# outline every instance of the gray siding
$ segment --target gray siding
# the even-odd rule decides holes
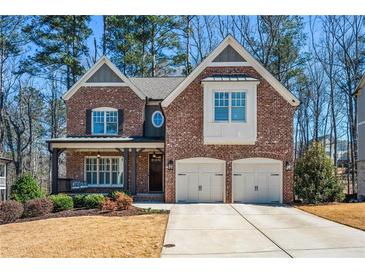
[[[357,96],[357,100],[358,122],[360,122],[365,121],[365,86],[364,86],[361,91],[359,95]]]
[[[159,105],[146,105],[145,112],[145,125],[144,123],[145,129],[145,137],[164,137],[165,135],[165,124],[161,127],[160,128],[156,128],[153,126],[151,118],[152,118],[152,115],[155,111],[160,110],[161,112],[161,109]]]
[[[104,64],[85,82],[90,83],[122,83],[123,81],[112,71],[108,65]]]
[[[358,160],[365,160],[365,124],[363,124],[358,126]]]
[[[365,88],[364,86],[357,97],[357,115],[358,123],[365,122]],[[365,124],[360,124],[362,125],[358,125],[358,160],[365,160]]]
[[[229,45],[212,61],[215,62],[245,62],[246,60]]]

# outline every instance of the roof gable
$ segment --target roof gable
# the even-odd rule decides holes
[[[246,62],[246,61],[238,52],[233,49],[231,45],[229,45],[225,47],[225,49],[212,61],[215,62]]]
[[[103,64],[92,76],[87,79],[86,83],[122,83],[124,82],[107,64]]]
[[[219,55],[227,48],[229,48],[226,50],[232,53],[232,51],[229,46],[237,53],[265,79],[277,92],[293,106],[298,106],[300,102],[295,96],[291,93],[270,73],[249,53],[229,34],[197,67],[193,70],[187,78],[179,84],[176,88],[161,104],[164,108],[174,101],[174,100],[203,70],[214,62]],[[234,63],[237,61],[229,61]],[[217,59],[220,60],[221,56]]]
[[[62,97],[65,101],[66,100],[70,99],[77,91],[81,86],[127,86],[131,88],[140,98],[144,100],[147,96],[140,90],[123,74],[120,71],[106,56],[103,56],[65,93]]]

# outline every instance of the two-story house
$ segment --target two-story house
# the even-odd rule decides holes
[[[364,75],[356,88],[354,94],[357,98],[357,122],[358,142],[357,146],[358,150],[357,156],[358,154],[357,167],[357,181],[358,187],[357,192],[359,200],[365,200],[365,75]]]
[[[77,192],[108,192],[120,189],[128,190],[137,198],[159,199],[168,202],[227,202],[284,203],[293,201],[293,116],[299,101],[232,37],[228,36],[186,77],[146,78],[127,78],[104,56],[63,96],[67,107],[67,137],[48,140],[53,162],[52,190],[55,194],[60,188],[58,174],[58,157],[62,152],[66,153],[66,175],[71,181],[68,191]]]
[[[8,196],[7,176],[7,166],[11,161],[11,160],[5,157],[2,157],[2,146],[0,143],[0,201],[2,200],[6,200]]]

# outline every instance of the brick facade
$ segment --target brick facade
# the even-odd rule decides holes
[[[143,134],[144,110],[145,102],[136,95],[135,92],[128,87],[82,87],[66,102],[67,110],[67,134],[70,136],[86,136],[86,110],[101,107],[109,107],[124,110],[123,132],[122,136],[142,136]]]
[[[164,108],[166,127],[166,136],[165,163],[172,159],[176,164],[176,160],[187,158],[200,157],[206,157],[226,160],[226,202],[232,202],[232,161],[243,158],[258,157],[270,158],[293,163],[293,149],[292,140],[294,107],[289,104],[276,90],[251,67],[208,67],[171,103],[168,107]],[[227,74],[229,73],[245,73],[252,77],[259,79],[260,82],[257,88],[257,140],[255,145],[203,145],[203,88],[200,83],[202,79],[214,74]],[[166,165],[165,172],[165,202],[175,202],[175,173],[176,169],[169,171]],[[283,199],[285,203],[293,201],[293,172],[289,171],[283,170]]]
[[[77,180],[84,181],[85,161],[85,157],[90,156],[96,157],[98,153],[96,152],[70,151],[66,151],[66,177]],[[137,158],[137,182],[136,180],[137,193],[148,193],[148,174],[149,176],[148,167],[148,152],[142,152]],[[89,192],[108,192],[116,189],[114,188],[97,188],[93,190],[89,188],[86,190]],[[104,152],[100,151],[99,154],[101,156],[123,156],[119,153],[115,152]],[[131,155],[129,154],[128,162],[129,168],[128,177],[129,175],[129,183],[131,180]]]

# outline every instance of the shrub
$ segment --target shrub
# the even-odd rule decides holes
[[[69,196],[65,194],[60,194],[56,195],[53,195],[49,196],[49,198],[52,202],[54,207],[54,211],[57,212],[65,210],[69,210],[73,208],[73,199]]]
[[[23,216],[26,217],[35,217],[44,215],[52,212],[53,210],[53,202],[46,198],[42,198],[40,199],[35,199],[27,201],[24,204],[24,211]]]
[[[110,198],[106,198],[104,202],[101,205],[100,209],[104,211],[115,211],[117,208],[117,204],[114,200]]]
[[[45,196],[42,190],[35,179],[34,178],[31,174],[25,174],[21,176],[20,176],[16,181],[11,187],[11,194],[10,198],[19,202],[24,202],[28,200],[40,198],[42,198]]]
[[[322,146],[318,143],[313,143],[303,155],[297,160],[295,171],[295,181],[294,190],[297,197],[305,202],[312,203],[342,201],[344,197],[343,188],[338,179],[335,173],[335,168],[330,158],[326,154]]]
[[[126,190],[122,190],[124,191],[114,191],[109,193],[108,196],[109,197],[114,200],[116,200],[117,197],[116,197],[119,193],[123,193],[129,196],[131,196],[131,195],[130,191]]]
[[[105,201],[105,199],[104,195],[100,194],[88,194],[90,195],[86,195],[83,200],[84,200],[84,206],[90,209],[95,208],[100,208],[101,204]]]
[[[123,192],[118,192],[114,195],[116,196],[115,201],[117,204],[118,211],[119,210],[126,210],[130,208],[131,206],[133,201],[132,197],[128,195]]]
[[[73,199],[75,209],[76,208],[80,208],[85,207],[85,202],[84,200],[86,196],[86,194],[77,194],[79,195],[75,195]]]
[[[23,205],[19,202],[12,200],[8,200],[10,201],[4,201],[0,202],[0,224],[3,224],[13,222],[21,217],[23,213]]]

